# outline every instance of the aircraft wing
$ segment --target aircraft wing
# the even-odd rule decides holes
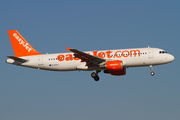
[[[86,62],[86,66],[95,65],[97,65],[107,60],[91,55],[86,53],[78,50],[77,49],[73,49],[66,47],[68,52],[69,50],[73,52],[75,57],[81,59],[81,62]]]

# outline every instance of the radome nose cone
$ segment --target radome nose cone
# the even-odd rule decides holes
[[[175,59],[173,55],[170,56],[170,61],[173,61]]]

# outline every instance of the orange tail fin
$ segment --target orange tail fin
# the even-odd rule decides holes
[[[29,56],[34,55],[41,55],[41,53],[37,52],[27,41],[23,38],[17,30],[8,30],[8,32],[12,45],[16,58],[17,57]]]

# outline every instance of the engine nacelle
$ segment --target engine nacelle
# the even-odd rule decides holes
[[[123,64],[121,60],[116,60],[118,61],[106,61],[106,64],[107,70],[122,70],[123,68]]]

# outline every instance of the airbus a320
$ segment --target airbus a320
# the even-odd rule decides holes
[[[11,41],[15,56],[7,56],[9,59],[6,60],[7,63],[16,65],[21,66],[39,69],[45,70],[58,71],[92,71],[91,76],[95,81],[99,81],[100,77],[99,79],[98,73],[102,71],[105,73],[117,76],[125,75],[126,73],[126,68],[132,67],[136,67],[149,66],[151,72],[149,73],[153,76],[155,74],[153,71],[153,66],[165,64],[173,61],[174,60],[174,56],[166,52],[165,50],[157,48],[149,48],[151,47],[143,48],[122,49],[108,50],[101,50],[87,51],[83,52],[76,49],[74,49],[66,47],[67,51],[71,51],[72,52],[63,53],[47,54],[43,54],[38,52],[23,38],[17,30],[8,30],[8,33]]]

